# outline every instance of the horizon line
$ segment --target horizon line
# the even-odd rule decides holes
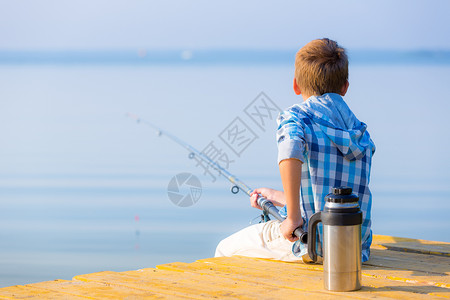
[[[200,64],[274,64],[292,63],[297,49],[240,49],[236,48],[184,49],[161,49],[131,48],[129,49],[85,50],[0,50],[0,64],[73,64],[77,63],[84,64]],[[404,50],[396,49],[355,49],[347,51],[350,63],[396,63],[419,64],[450,64],[450,50],[443,50],[437,49],[433,50],[417,49]]]

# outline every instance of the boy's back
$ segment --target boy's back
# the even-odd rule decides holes
[[[360,206],[363,213],[362,234],[362,255],[363,261],[368,260],[370,254],[371,234],[371,194],[368,186],[369,182],[371,161],[375,148],[366,129],[366,125],[358,120],[339,94],[329,93],[321,96],[312,96],[300,105],[295,105],[282,113],[278,119],[279,125],[277,134],[278,146],[278,161],[280,162],[285,159],[295,158],[303,162],[301,177],[301,189],[300,204],[303,221],[303,228],[307,230],[309,218],[316,212],[323,210],[325,197],[333,187],[346,186],[351,187],[360,199]],[[296,252],[301,251],[296,243]],[[281,212],[286,216],[285,207]]]
[[[295,105],[280,114],[278,121],[277,139],[278,145],[278,160],[284,192],[265,188],[256,189],[251,198],[251,206],[258,207],[256,200],[260,194],[280,206],[284,206],[281,212],[287,217],[282,223],[271,222],[250,227],[222,241],[217,248],[216,256],[227,256],[235,254],[286,260],[294,260],[290,255],[291,249],[296,256],[301,256],[304,249],[298,240],[293,246],[295,239],[292,234],[295,229],[301,225],[306,232],[308,225],[308,221],[312,214],[323,209],[325,196],[330,193],[333,187],[347,186],[352,188],[354,193],[358,195],[363,216],[362,233],[362,260],[366,261],[370,256],[371,232],[371,194],[368,186],[369,182],[371,162],[375,147],[366,129],[366,125],[357,119],[342,98],[346,94],[348,87],[348,60],[344,49],[335,42],[328,39],[321,39],[310,42],[297,53],[295,64],[294,90],[297,95],[301,95],[304,101],[300,105]],[[319,242],[321,246],[321,232],[319,228]]]

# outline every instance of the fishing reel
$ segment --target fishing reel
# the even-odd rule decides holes
[[[264,212],[261,213],[261,214],[250,221],[250,225],[256,224],[255,220],[259,220],[258,224],[259,223],[263,223],[267,222],[271,220],[268,214]]]
[[[251,221],[250,222],[251,225],[255,223],[253,222],[257,219],[259,219],[259,222],[257,223],[263,223],[267,222],[271,220],[268,213],[264,210],[263,210],[261,214],[257,217],[256,217]],[[236,185],[235,185],[231,187],[231,191],[233,194],[237,194],[240,190],[240,188]]]
[[[267,222],[271,220],[268,214],[267,214],[264,210],[260,216],[261,220],[260,223],[262,223]]]

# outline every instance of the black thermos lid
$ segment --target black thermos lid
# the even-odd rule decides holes
[[[359,201],[359,197],[354,194],[352,194],[352,188],[344,186],[342,187],[333,187],[332,189],[332,193],[328,194],[325,198],[326,201],[334,203],[348,203],[357,202]]]

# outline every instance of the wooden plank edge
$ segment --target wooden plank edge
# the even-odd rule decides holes
[[[437,241],[433,241],[418,239],[406,238],[390,236],[382,235],[373,235],[372,247],[390,250],[395,251],[407,252],[418,253],[430,255],[445,256],[450,256],[450,243]]]

